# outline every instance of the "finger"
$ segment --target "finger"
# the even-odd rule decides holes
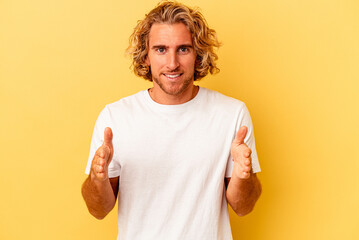
[[[248,159],[243,165],[241,163],[240,167],[242,170],[242,171],[246,172],[250,172],[252,167]]]
[[[242,175],[242,179],[248,179],[250,177],[250,173],[248,172],[243,172]]]
[[[243,171],[249,173],[251,171],[251,167],[249,166],[245,166],[243,169]]]
[[[246,147],[245,151],[244,149],[243,151],[243,155],[245,158],[249,158],[250,157],[252,152],[250,148]],[[243,145],[245,145],[244,143]]]
[[[236,168],[237,168],[239,172],[250,172],[252,168],[252,167],[249,160],[247,159],[244,161],[249,161],[247,162],[241,161],[237,161],[234,163]],[[247,166],[246,162],[247,163],[249,162],[249,163]]]
[[[106,127],[104,131],[104,145],[108,145],[112,146],[112,142],[113,134],[111,128],[107,127]]]
[[[105,161],[104,159],[99,157],[95,157],[92,162],[92,168],[94,168],[94,169],[98,167],[96,166],[104,166]]]
[[[251,166],[251,158],[248,158],[244,160],[244,166]]]
[[[103,166],[99,165],[96,166],[96,171],[97,173],[101,173],[105,171],[104,170]]]
[[[97,175],[104,172],[104,167],[100,165],[96,164],[95,163],[92,167],[92,171],[95,175],[97,177],[99,176]]]
[[[243,167],[244,166],[250,166],[252,162],[252,161],[251,157],[246,158],[244,157],[237,157],[239,158],[235,158],[234,157],[233,162],[238,164]]]
[[[103,158],[107,161],[108,161],[111,153],[111,150],[109,146],[107,145],[103,146],[102,146],[104,154],[104,157]]]
[[[106,155],[107,153],[106,159],[108,165],[112,159],[114,151],[113,148],[112,139],[113,141],[113,133],[111,128],[110,127],[106,127],[104,131],[104,141],[103,146],[105,147]]]
[[[244,143],[244,140],[246,136],[247,132],[247,130],[248,130],[246,126],[242,126],[238,131],[236,135],[236,137],[234,141],[235,143],[239,145]]]
[[[98,158],[96,164],[96,165],[101,166],[105,166],[106,161],[105,160],[104,158]]]
[[[107,146],[103,147],[105,146],[101,146],[96,152],[95,157],[100,158],[106,159],[109,154],[109,150],[110,151],[108,147]]]

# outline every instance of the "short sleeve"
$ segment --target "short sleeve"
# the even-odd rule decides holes
[[[248,110],[244,103],[243,106],[239,114],[237,124],[235,130],[233,140],[236,135],[236,134],[240,127],[245,126],[249,129],[246,136],[244,140],[245,144],[250,148],[252,152],[251,156],[252,160],[252,167],[253,173],[256,173],[261,171],[261,170],[258,159],[255,143],[254,133],[252,121]],[[230,178],[232,176],[233,166],[233,160],[231,154],[230,154],[227,162],[226,175],[225,173],[226,178]]]
[[[104,131],[106,127],[110,127],[112,129],[113,135],[114,140],[116,138],[115,134],[116,132],[112,117],[108,108],[108,106],[106,106],[101,112],[98,117],[94,128],[90,147],[90,151],[88,159],[87,166],[85,172],[86,174],[90,174],[92,160],[98,148],[103,144],[104,138]],[[119,176],[121,168],[118,160],[116,156],[117,156],[115,146],[114,147],[114,151],[113,158],[109,166],[108,171],[109,177],[111,178]]]

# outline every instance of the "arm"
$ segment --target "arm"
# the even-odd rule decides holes
[[[103,219],[113,208],[116,202],[118,191],[119,177],[111,178],[108,177],[108,166],[111,160],[113,155],[112,136],[112,132],[110,128],[106,128],[104,135],[104,143],[96,152],[92,162],[90,174],[83,184],[82,187],[82,194],[87,206],[89,211],[92,215],[98,219]]]
[[[234,177],[230,178],[226,178],[227,187],[226,196],[228,202],[234,211],[240,216],[244,216],[252,211],[261,193],[261,186],[259,181],[255,174],[251,174],[251,177],[247,179],[234,178]]]
[[[238,132],[236,138],[233,142],[231,148],[231,153],[233,158],[234,164],[233,168],[232,177],[226,179],[226,184],[227,188],[226,193],[226,197],[228,202],[232,208],[239,216],[243,216],[251,212],[253,208],[261,193],[261,186],[256,174],[252,173],[251,158],[251,151],[245,143],[244,145],[244,139],[246,135],[247,131],[247,127],[241,127]]]

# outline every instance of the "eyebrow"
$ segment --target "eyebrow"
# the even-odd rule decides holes
[[[189,48],[193,48],[193,45],[189,44],[182,44],[184,45],[180,45],[179,48],[183,48],[184,47]]]
[[[164,45],[155,45],[151,47],[151,49],[164,48],[168,48]]]
[[[165,48],[165,49],[169,47],[165,45],[155,45],[150,48],[152,49]],[[179,45],[178,48],[182,48],[184,47],[189,48],[193,48],[193,45],[189,44],[181,44],[183,45]]]

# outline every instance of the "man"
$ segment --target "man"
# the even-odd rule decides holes
[[[219,46],[214,29],[209,29],[200,12],[175,2],[163,2],[150,12],[145,19],[139,22],[132,36],[129,51],[133,58],[133,65],[135,74],[153,82],[153,87],[106,106],[99,116],[94,129],[89,159],[86,171],[89,175],[82,187],[82,193],[91,214],[99,219],[103,218],[113,209],[118,195],[118,239],[172,239],[232,239],[227,206],[227,201],[237,214],[241,216],[251,212],[261,192],[261,187],[255,173],[260,171],[255,146],[252,123],[247,109],[244,103],[207,89],[195,86],[193,82],[219,70],[215,63],[217,56],[212,49]]]

